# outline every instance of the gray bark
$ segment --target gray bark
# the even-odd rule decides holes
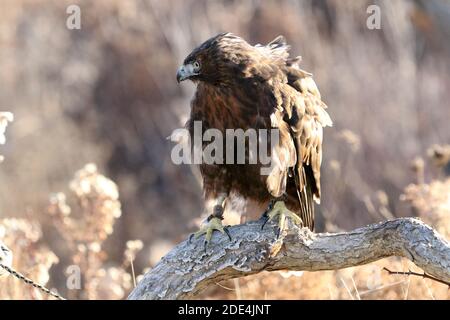
[[[434,230],[419,220],[411,218],[402,218],[371,225],[348,232],[315,234],[306,229],[302,229],[292,226],[276,241],[275,225],[269,223],[261,231],[261,221],[257,221],[230,227],[231,241],[223,234],[216,232],[205,251],[203,244],[203,237],[191,242],[185,241],[179,244],[170,252],[151,270],[147,273],[128,297],[130,299],[187,299],[192,298],[211,284],[228,279],[240,277],[265,271],[284,270],[308,271],[333,270],[365,264],[390,256],[406,257],[428,274],[444,281],[450,282],[450,244]]]

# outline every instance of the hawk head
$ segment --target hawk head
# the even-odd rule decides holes
[[[276,49],[282,47],[288,49],[283,38],[279,38],[280,43],[274,43],[267,47],[259,45],[253,46],[249,44],[243,39],[231,33],[222,33],[209,39],[191,52],[185,59],[182,65],[177,72],[177,81],[180,82],[188,79],[195,82],[200,81],[215,85],[224,85],[232,83],[238,83],[244,79],[269,78],[279,71],[279,63],[285,64],[284,55],[274,54]]]

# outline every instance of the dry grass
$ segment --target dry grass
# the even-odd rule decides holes
[[[65,254],[71,257],[70,266],[74,266],[79,269],[83,286],[79,288],[73,288],[67,287],[65,291],[66,296],[71,299],[123,299],[132,287],[134,275],[132,265],[136,255],[142,248],[142,242],[138,240],[127,242],[122,264],[118,264],[108,261],[108,256],[102,246],[107,237],[113,232],[115,220],[120,217],[121,213],[118,190],[115,183],[98,173],[96,166],[92,164],[88,164],[76,173],[70,185],[76,207],[67,205],[65,194],[59,193],[51,196],[48,211],[49,217],[64,240]],[[50,280],[50,270],[52,266],[59,263],[57,256],[42,242],[42,230],[40,224],[32,219],[12,219],[0,219],[0,238],[13,253],[14,257],[12,266],[37,283],[44,285],[48,284]],[[9,276],[0,287],[0,298],[5,299],[47,299],[50,297],[15,278]]]
[[[27,219],[0,219],[0,238],[8,247],[12,251],[14,259],[12,265],[17,270],[19,270],[28,277],[40,284],[47,284],[50,279],[50,268],[59,261],[57,257],[46,245],[41,242],[42,236],[42,231],[40,225]],[[11,276],[7,276],[0,280],[2,282],[0,288],[0,297],[3,299],[48,299],[49,297],[28,285]]]

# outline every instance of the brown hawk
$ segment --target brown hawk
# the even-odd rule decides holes
[[[177,82],[188,79],[197,84],[197,90],[191,104],[191,113],[187,124],[191,137],[194,133],[194,125],[197,120],[201,122],[203,131],[213,128],[225,134],[227,129],[256,129],[279,130],[277,145],[270,147],[270,156],[275,163],[267,174],[261,174],[262,163],[237,163],[222,162],[200,164],[205,198],[217,200],[214,210],[196,236],[206,233],[206,242],[209,241],[214,230],[226,232],[221,222],[226,201],[231,192],[236,192],[245,198],[264,203],[271,199],[271,204],[264,216],[269,219],[279,216],[279,230],[284,228],[285,218],[289,216],[295,223],[313,230],[314,226],[314,199],[318,204],[320,200],[320,170],[322,158],[323,127],[331,126],[332,122],[326,111],[327,107],[323,101],[311,74],[299,68],[300,57],[290,58],[288,52],[290,48],[281,35],[266,45],[251,45],[241,38],[230,33],[222,33],[208,40],[192,51],[186,58],[177,73]],[[248,144],[245,144],[245,159],[249,160]],[[224,148],[225,153],[231,150]]]

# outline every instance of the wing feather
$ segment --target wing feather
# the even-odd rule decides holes
[[[298,68],[299,57],[286,61],[286,69],[287,83],[279,83],[274,86],[278,104],[274,123],[279,127],[280,131],[285,132],[287,123],[290,138],[294,144],[296,160],[293,173],[300,205],[301,217],[305,225],[312,229],[314,225],[314,212],[313,201],[320,203],[321,188],[320,183],[320,170],[322,158],[323,127],[332,126],[331,119],[326,111],[327,107],[321,99],[321,95],[310,73]],[[279,176],[281,169],[274,175],[285,183],[283,178]],[[282,141],[281,147],[287,143]],[[270,183],[275,184],[271,178]]]
[[[305,77],[289,84],[289,87],[296,88],[295,92],[289,89],[297,100],[293,107],[297,116],[295,117],[290,117],[287,121],[291,129],[292,137],[296,143],[296,147],[300,150],[300,157],[301,161],[297,161],[297,172],[299,176],[303,175],[302,171],[304,166],[311,166],[313,176],[315,185],[313,194],[316,202],[320,202],[320,168],[322,160],[323,127],[332,126],[332,122],[326,110],[326,105],[322,102],[321,97],[316,85],[311,76],[305,75]],[[304,187],[304,179],[300,179],[300,190]]]

